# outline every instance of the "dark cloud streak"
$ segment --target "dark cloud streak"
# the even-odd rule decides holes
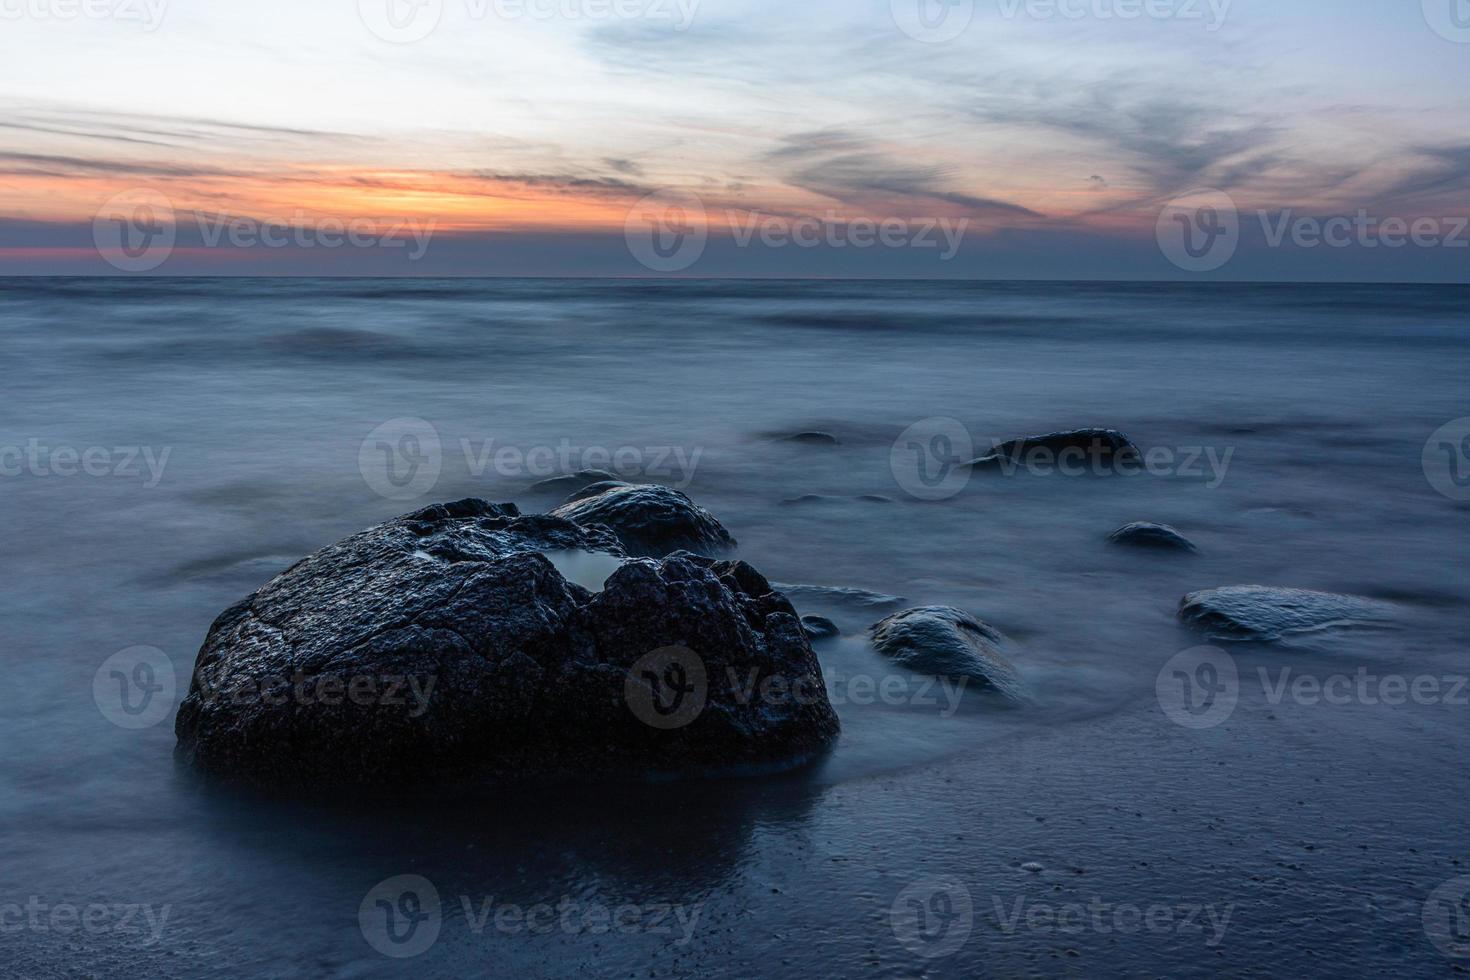
[[[873,141],[851,131],[827,130],[792,135],[766,157],[774,164],[787,166],[786,181],[792,186],[852,205],[870,204],[874,198],[902,198],[953,205],[989,217],[1042,217],[1037,212],[1013,203],[946,189],[941,185],[947,174],[940,168],[905,164],[874,148]]]

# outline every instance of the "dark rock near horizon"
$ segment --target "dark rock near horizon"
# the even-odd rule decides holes
[[[840,636],[840,630],[832,620],[820,616],[808,615],[801,617],[801,622],[809,638],[813,640],[831,639]]]
[[[771,441],[779,443],[790,443],[813,446],[836,446],[841,444],[840,439],[831,433],[820,431],[806,431],[787,434],[774,435]]]
[[[854,496],[839,496],[820,494],[806,494],[798,497],[785,499],[781,502],[783,506],[793,506],[826,503],[838,503],[855,501],[866,503],[894,503],[892,498],[874,494],[869,494]]]
[[[706,555],[717,555],[733,549],[737,543],[716,518],[679,491],[656,485],[614,487],[597,495],[563,504],[551,512],[553,516],[564,518],[583,526],[603,525],[615,534],[629,553],[636,556],[659,557],[683,550]]]
[[[305,789],[447,787],[490,780],[570,774],[696,773],[736,766],[792,763],[823,749],[839,731],[817,660],[793,607],[750,565],[683,553],[660,560],[628,560],[596,594],[564,579],[541,552],[574,548],[622,556],[608,531],[546,515],[522,516],[515,506],[469,500],[431,507],[352,536],[299,562],[216,619],[198,655],[193,682],[175,721],[181,758],[206,772],[262,786]],[[786,689],[816,692],[805,698],[750,698],[743,685],[774,678]],[[669,728],[664,709],[689,716]]]
[[[1386,626],[1393,618],[1392,607],[1386,603],[1360,597],[1296,589],[1259,586],[1236,586],[1196,592],[1185,596],[1181,602],[1179,616],[1184,623],[1214,640],[1272,642],[1298,635],[1336,628]]]
[[[844,498],[827,495],[815,494],[805,494],[799,497],[782,499],[781,504],[784,506],[794,506],[828,502],[835,502],[843,500]]]
[[[1135,522],[1119,529],[1109,536],[1109,541],[1116,545],[1147,549],[1170,550],[1191,553],[1198,553],[1198,547],[1176,529],[1168,525],[1149,522]]]
[[[906,610],[875,624],[870,630],[875,648],[898,664],[917,673],[950,678],[968,678],[997,691],[1011,701],[1028,701],[1023,681],[1015,668],[1001,651],[1006,639],[999,631],[962,611],[951,607],[931,606]]]
[[[1004,462],[1025,463],[1030,456],[1039,452],[1047,454],[1053,458],[1066,451],[1078,451],[1088,460],[1110,461],[1139,459],[1141,454],[1137,446],[1125,435],[1116,429],[1100,428],[1085,428],[1076,430],[1019,438],[994,446],[986,454],[970,462],[971,466],[997,465]]]

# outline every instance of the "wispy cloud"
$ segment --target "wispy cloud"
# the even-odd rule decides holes
[[[854,207],[872,207],[895,202],[926,202],[950,205],[990,217],[1040,217],[1037,212],[1017,204],[962,192],[943,186],[948,174],[940,167],[907,164],[877,149],[871,140],[851,131],[827,130],[788,136],[767,156],[772,162],[788,168],[785,178],[790,185]]]
[[[1429,146],[1425,145],[1413,147],[1407,165],[1413,169],[1411,173],[1384,189],[1384,196],[1405,199],[1454,195],[1463,197],[1470,188],[1470,142],[1446,145]]]
[[[0,172],[16,175],[42,173],[69,176],[105,174],[137,178],[233,177],[244,176],[243,171],[208,166],[182,165],[136,161],[0,151]]]

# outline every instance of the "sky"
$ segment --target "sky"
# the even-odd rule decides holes
[[[861,276],[958,278],[1470,281],[1470,0],[721,0],[0,0],[0,274],[154,274]]]

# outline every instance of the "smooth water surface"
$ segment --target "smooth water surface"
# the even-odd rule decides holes
[[[1433,490],[1422,461],[1431,432],[1469,413],[1470,291],[1455,287],[526,281],[2,280],[0,284],[0,447],[4,590],[0,904],[143,906],[130,930],[0,926],[4,955],[19,975],[383,977],[404,967],[365,940],[358,913],[375,884],[402,874],[427,877],[442,900],[438,939],[409,969],[509,976],[1004,975],[1443,973],[1451,967],[1420,922],[1426,895],[1469,870],[1470,704],[1275,703],[1258,674],[1464,675],[1470,508]],[[817,645],[845,730],[832,755],[800,771],[735,780],[498,790],[486,799],[377,807],[252,799],[207,786],[173,764],[172,714],[151,728],[122,728],[99,709],[93,677],[113,653],[142,644],[165,653],[182,688],[212,617],[299,558],[354,531],[433,502],[476,496],[547,510],[563,495],[531,493],[549,458],[685,488],[741,541],[739,554],[775,582],[869,590],[905,604],[802,590],[800,611],[834,618],[845,637]],[[1175,622],[1179,597],[1198,588],[1255,583],[1347,592],[1392,603],[1392,627],[1232,650],[1242,679],[1235,713],[1212,729],[1178,726],[1160,709],[1155,683],[1170,658],[1203,642]],[[933,501],[902,433],[952,433],[958,421],[977,452],[1015,435],[1110,425],[1174,459],[1174,471],[1132,476],[980,473]],[[1036,703],[1022,708],[896,674],[862,639],[866,628],[896,608],[959,605],[1002,630]],[[915,955],[892,925],[915,885],[923,904],[956,881],[971,896],[967,938],[945,959]],[[497,927],[485,907],[635,906],[646,914],[630,929]],[[1226,929],[1055,924],[1056,909],[1163,906],[1193,922],[1230,909]],[[1113,548],[1107,534],[1135,519],[1171,523],[1201,546],[1197,558]],[[584,556],[559,556],[573,577],[607,576]],[[832,433],[838,445],[775,438],[811,429]]]

